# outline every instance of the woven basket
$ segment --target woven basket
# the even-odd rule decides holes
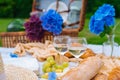
[[[2,43],[2,47],[15,47],[17,43],[26,43],[33,42],[37,42],[39,41],[33,41],[29,40],[26,36],[26,32],[3,32],[1,33],[0,34],[1,41]],[[78,36],[79,31],[76,29],[69,29],[66,31],[67,30],[62,30],[64,31],[60,34],[63,35],[76,36]],[[46,41],[44,40],[48,40],[52,41],[54,36],[53,35],[52,33],[46,31],[44,34],[44,36],[39,42],[40,42],[44,43]]]
[[[79,19],[79,21],[68,25],[69,26],[76,25],[74,24],[79,24],[78,31],[81,31],[83,29],[85,21],[85,17],[86,11],[87,0],[81,0],[82,4],[82,6],[80,3],[81,7]],[[32,8],[32,12],[36,11],[43,12],[45,10],[41,9],[38,9],[37,6],[38,4],[40,8],[40,2],[42,5],[42,1],[40,0],[38,0],[39,3],[36,2],[36,0],[33,0]],[[56,11],[59,7],[59,3],[58,5],[59,0],[55,0],[57,5],[56,6]],[[70,10],[70,4],[68,4],[68,11],[62,11],[65,12],[69,12]],[[73,3],[70,1],[75,1],[73,0],[69,0],[69,3]],[[45,0],[43,0],[43,1],[44,1]],[[64,0],[63,1],[64,3]],[[48,5],[47,4],[47,6],[48,6]],[[73,32],[73,34],[74,34],[74,33]]]
[[[24,32],[3,32],[1,33],[0,34],[0,38],[2,43],[2,47],[15,47],[17,43],[24,43],[33,42],[37,42],[35,41],[31,41],[26,37],[26,33]],[[78,28],[74,29],[76,28],[72,28],[68,29],[64,28],[61,34],[62,35],[68,35],[72,37],[77,37],[80,31],[83,29],[85,20],[85,12],[86,8],[87,0],[82,0],[82,7],[80,11],[80,17],[79,24]],[[40,42],[44,43],[46,39],[47,40],[51,40],[52,41],[54,36],[53,35],[52,33],[46,31],[43,38],[38,42]],[[33,0],[32,12],[33,11],[35,11],[35,4],[36,6],[35,0]],[[73,25],[75,24],[70,24]]]

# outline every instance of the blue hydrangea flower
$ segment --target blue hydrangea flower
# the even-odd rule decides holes
[[[53,33],[53,34],[58,35],[62,32],[62,28],[63,20],[60,14],[58,13],[54,10],[51,9],[49,10],[46,12],[45,11],[45,15],[44,13],[40,18],[40,19],[42,22],[43,29]]]
[[[107,31],[105,30],[109,28],[104,28],[106,27],[105,26],[110,28],[110,27],[114,26],[115,22],[114,15],[115,17],[115,9],[113,8],[114,7],[108,4],[105,4],[100,7],[98,9],[92,17],[91,17],[89,25],[89,29],[91,32],[96,34],[99,35],[103,32],[107,33],[108,34],[110,33],[105,32]],[[113,30],[109,29],[110,30],[112,30],[107,32],[113,32],[111,31]]]
[[[114,26],[115,22],[115,21],[114,17],[110,16],[106,16],[104,19],[105,21],[105,25],[109,27],[112,26]]]
[[[18,55],[14,53],[10,53],[10,57],[14,58],[18,58]]]
[[[95,13],[96,19],[102,19],[107,16],[115,16],[115,11],[114,7],[108,4],[103,4],[103,6],[99,7],[97,11]]]
[[[57,78],[57,76],[55,72],[49,72],[48,76],[48,80],[56,80]]]
[[[103,32],[104,28],[104,21],[100,20],[95,20],[95,18],[96,17],[92,16],[90,21],[89,28],[92,33],[99,34],[102,32]]]

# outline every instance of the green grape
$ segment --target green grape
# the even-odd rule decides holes
[[[48,62],[46,62],[44,63],[42,68],[43,72],[47,72],[47,68],[51,67],[51,64]]]
[[[49,62],[45,62],[43,65],[43,67],[51,67],[51,64]]]
[[[51,56],[47,58],[48,63],[50,60],[54,60],[53,56]]]
[[[61,69],[56,69],[55,72],[58,73],[62,73],[64,71]]]
[[[63,62],[62,66],[65,68],[69,66],[69,63],[67,62]]]
[[[49,60],[49,63],[52,65],[56,64],[55,60]]]
[[[57,64],[55,64],[51,67],[56,68],[57,68]]]
[[[51,69],[50,67],[46,69],[46,72],[51,72],[52,71],[52,67]]]
[[[52,67],[52,71],[56,71],[56,68],[54,67]]]
[[[68,62],[65,62],[61,65],[56,64],[56,63],[53,57],[51,56],[52,57],[48,57],[46,62],[43,64],[43,69],[42,67],[43,72],[47,73],[53,71],[58,72],[56,73],[60,73],[63,72],[64,68],[68,67]],[[43,77],[44,77],[44,76],[43,75]]]
[[[57,65],[57,67],[55,68],[63,70],[64,69],[62,65]]]
[[[43,67],[42,70],[45,74],[46,71],[46,67]]]
[[[41,78],[49,79],[48,78],[48,73],[46,73],[42,75]]]

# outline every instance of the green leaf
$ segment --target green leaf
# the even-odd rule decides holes
[[[23,26],[24,22],[24,20],[20,19],[16,19],[14,20],[9,24],[7,28],[7,32],[14,32],[21,31],[25,31],[25,27]]]
[[[101,38],[105,36],[105,32],[103,32],[99,35]]]
[[[104,27],[104,32],[107,34],[112,34],[112,28],[107,26]]]

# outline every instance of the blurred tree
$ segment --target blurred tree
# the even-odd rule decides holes
[[[33,0],[28,0],[30,1],[26,0],[0,0],[0,17],[5,18],[22,18],[29,17],[29,12],[30,14],[32,7],[31,9],[32,3]]]
[[[32,4],[33,0],[0,0],[0,17],[5,18],[28,18],[29,17],[29,13],[30,13],[32,8]],[[100,6],[104,4],[105,3],[106,3],[110,4],[114,6],[116,10],[116,17],[120,17],[120,4],[119,6],[120,0],[88,0],[87,9],[86,14],[87,12],[87,17],[89,17],[94,14],[94,13],[98,8]]]
[[[13,8],[14,2],[11,0],[0,0],[0,17],[13,17],[13,13],[12,15],[13,11]]]
[[[30,1],[26,0],[12,0],[15,2],[14,7],[14,13],[13,11],[14,17],[18,17],[23,18],[29,17],[29,15],[32,9],[32,1],[34,0],[28,0]]]
[[[120,0],[88,0],[87,9],[87,17],[89,17],[94,14],[94,13],[98,8],[99,7],[106,3],[106,4],[110,4],[114,6],[116,11],[116,17],[120,17],[120,4],[119,6]]]

